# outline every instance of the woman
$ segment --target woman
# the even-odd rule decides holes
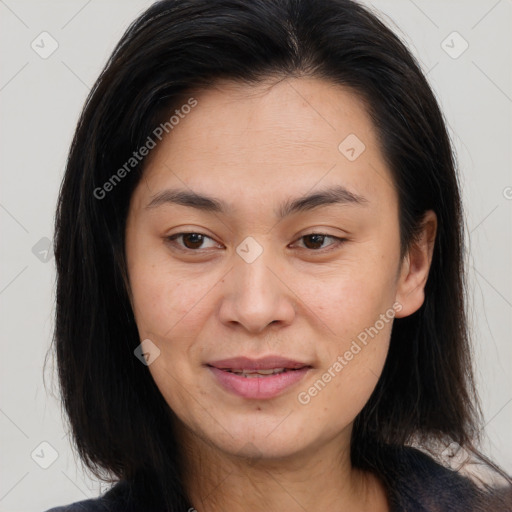
[[[57,211],[55,252],[58,275],[55,343],[63,401],[79,454],[96,475],[116,483],[103,497],[52,510],[215,511],[324,510],[379,511],[511,510],[511,478],[477,451],[480,419],[472,377],[465,310],[461,204],[451,148],[439,107],[418,65],[402,43],[371,13],[350,0],[164,0],[153,5],[132,24],[118,45],[87,100],[71,149]],[[487,467],[492,478],[475,476],[475,468]]]

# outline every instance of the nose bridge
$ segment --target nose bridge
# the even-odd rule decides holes
[[[237,295],[242,299],[253,296],[261,296],[268,299],[273,295],[272,290],[274,283],[271,282],[273,275],[269,268],[273,266],[268,255],[260,254],[253,262],[248,262],[242,259],[236,262],[234,270],[236,278],[235,282]]]
[[[233,269],[229,274],[229,288],[224,296],[221,311],[222,320],[226,322],[236,322],[243,325],[249,330],[259,332],[271,323],[276,321],[288,323],[293,319],[294,310],[287,288],[276,275],[276,262],[275,257],[269,249],[263,246],[263,242],[250,237],[238,245]]]

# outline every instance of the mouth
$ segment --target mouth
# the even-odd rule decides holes
[[[220,370],[231,373],[246,378],[262,378],[267,377],[271,375],[276,375],[288,372],[292,372],[311,366],[303,366],[299,368],[281,368],[261,369],[257,370],[245,369],[221,368],[217,368]]]
[[[251,359],[243,357],[211,362],[206,365],[215,377],[217,382],[225,390],[248,399],[267,399],[275,397],[304,378],[313,367],[307,363],[280,357],[271,356],[260,359]]]
[[[253,359],[246,357],[239,357],[215,361],[206,365],[225,371],[241,375],[248,378],[282,373],[299,370],[305,367],[311,367],[309,364],[295,360],[278,356],[268,356],[258,359]]]

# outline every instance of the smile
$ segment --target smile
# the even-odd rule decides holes
[[[313,367],[309,364],[277,356],[269,356],[261,359],[252,359],[244,357],[233,358],[209,363],[205,365],[212,374],[217,385],[224,391],[248,399],[264,400],[274,398],[285,392],[304,378]]]

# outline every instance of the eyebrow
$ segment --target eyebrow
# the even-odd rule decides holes
[[[330,187],[298,198],[286,200],[276,211],[276,216],[281,219],[296,213],[302,212],[333,204],[364,206],[369,201],[363,196],[353,193],[341,185]],[[200,194],[183,189],[167,189],[156,194],[145,208],[150,209],[158,207],[165,204],[174,204],[194,208],[200,211],[225,214],[232,210],[225,202],[219,199],[206,195]]]

